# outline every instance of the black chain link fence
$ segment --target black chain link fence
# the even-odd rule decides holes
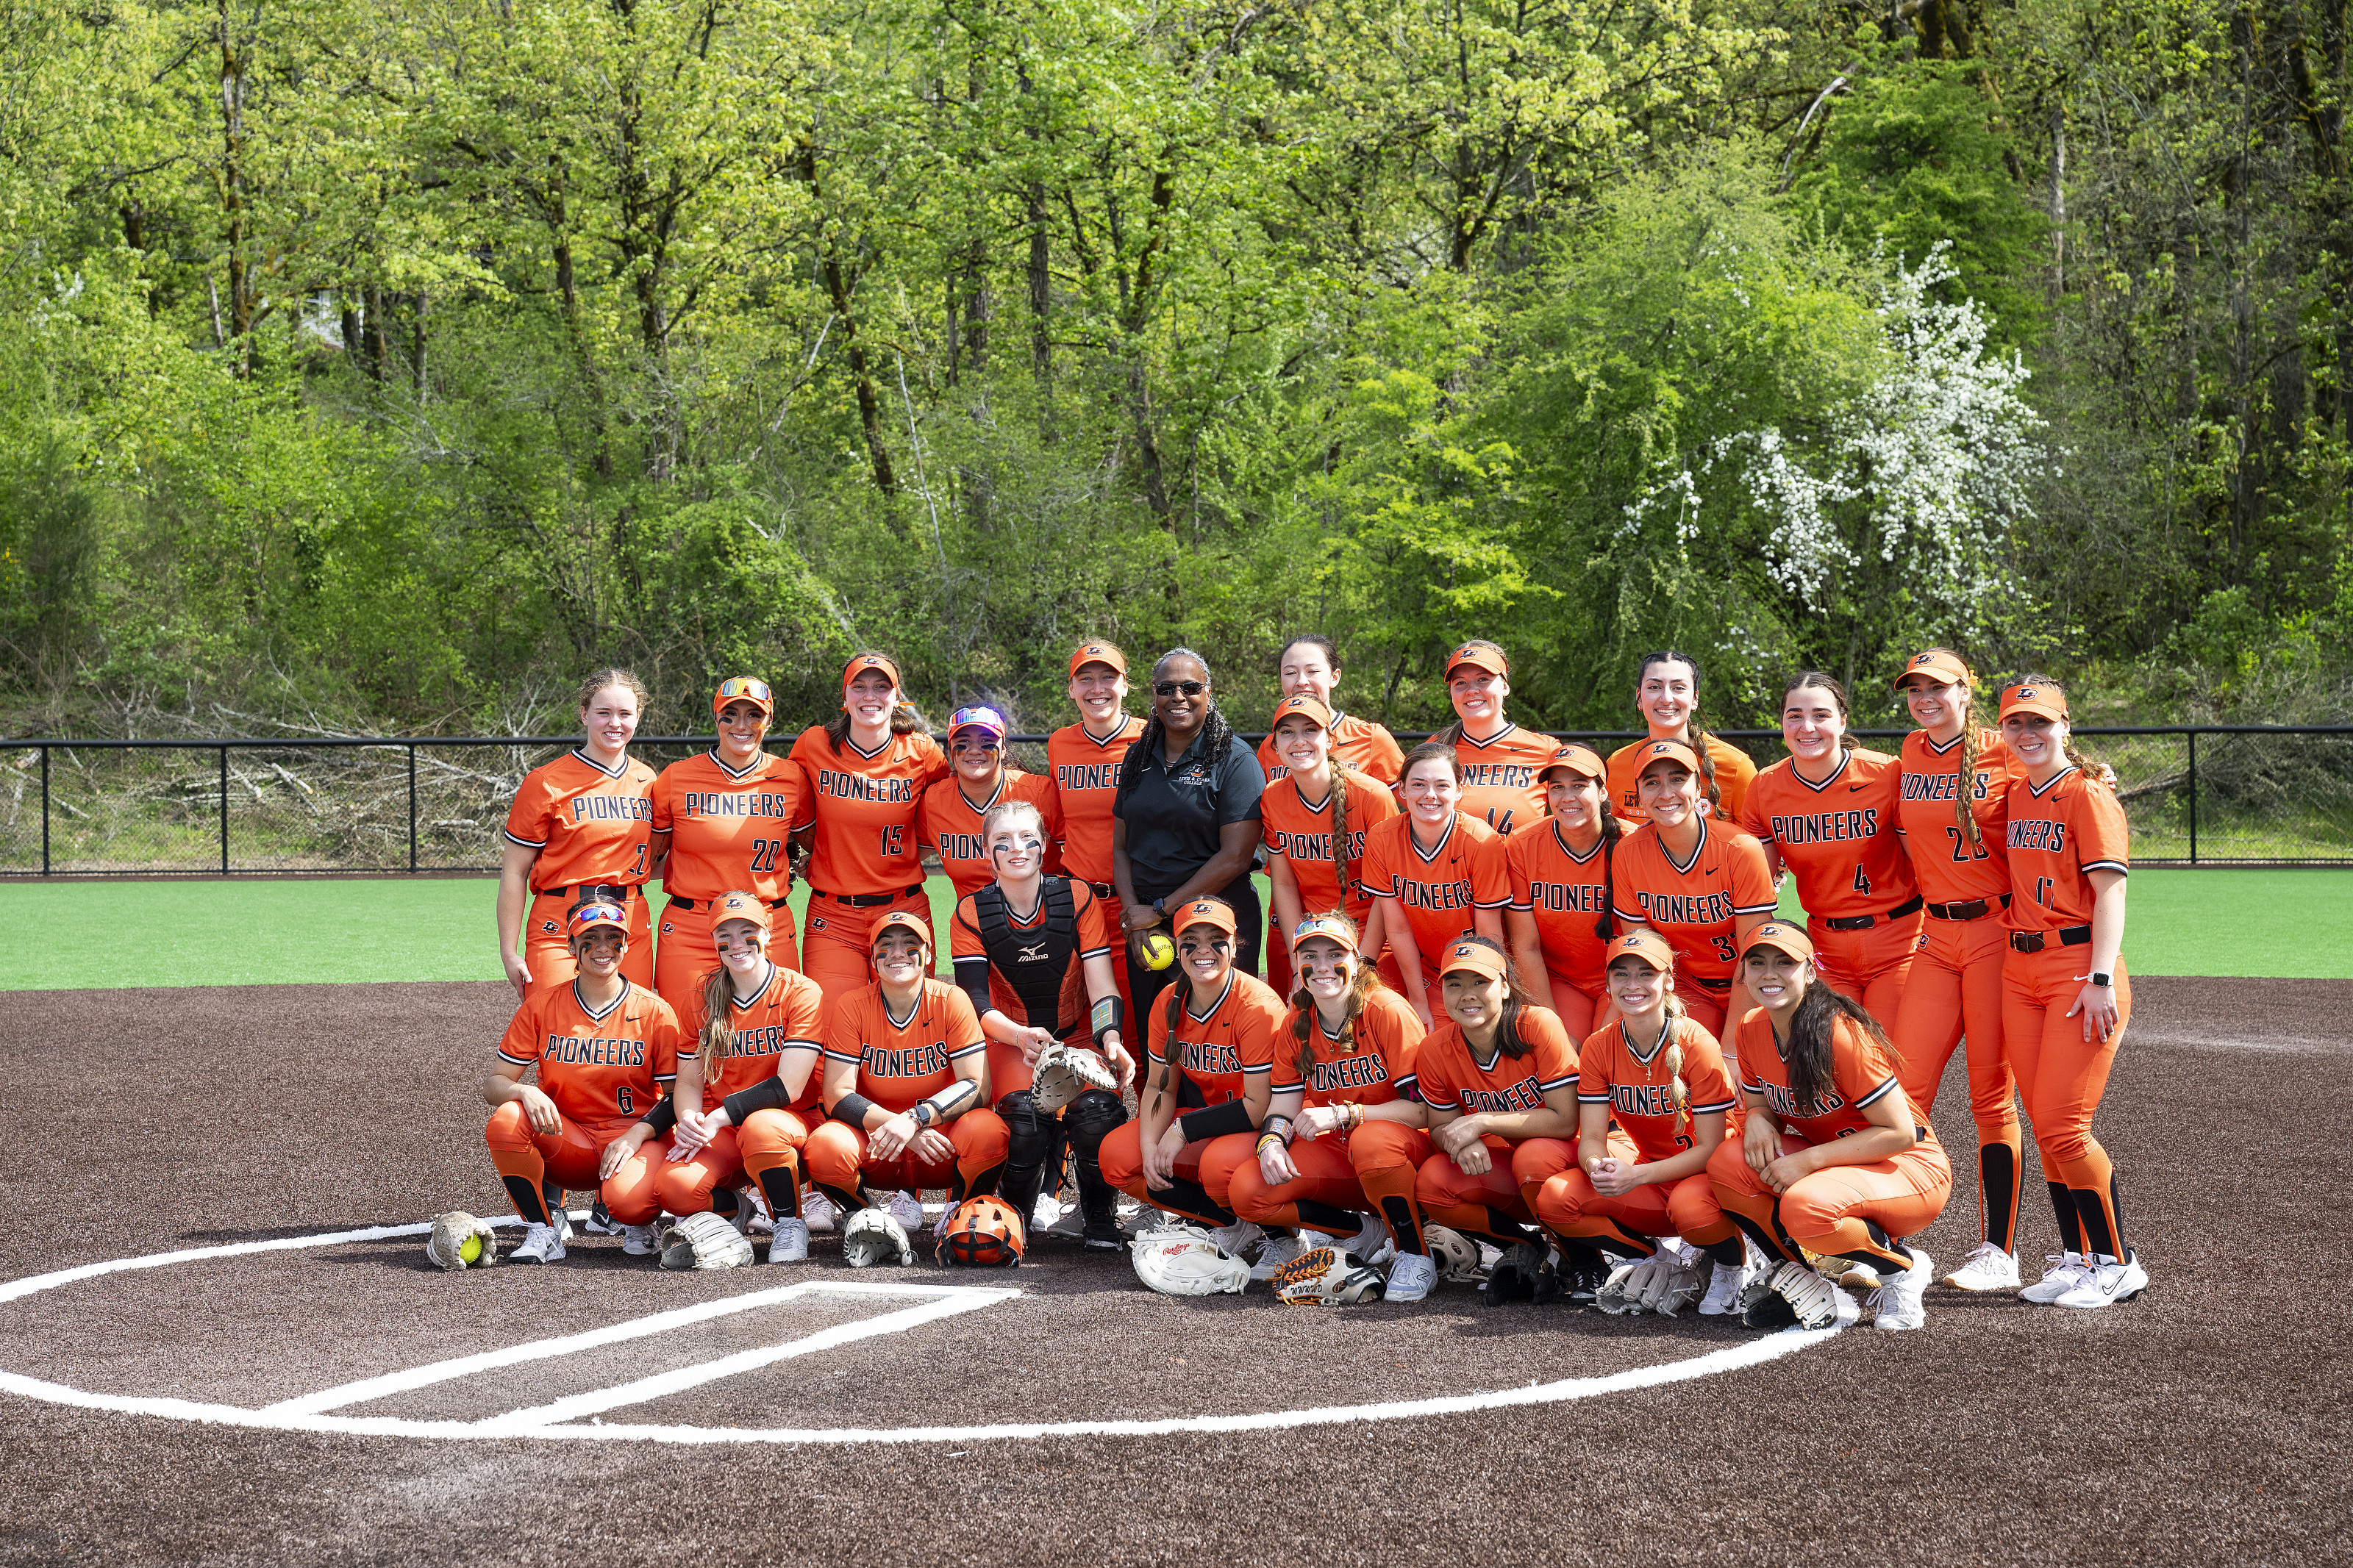
[[[244,874],[489,872],[501,863],[504,813],[524,773],[577,742],[559,737],[406,739],[225,739],[196,741],[26,741],[0,743],[0,876],[137,877]],[[2353,727],[2182,726],[2077,730],[2078,748],[2111,766],[2133,826],[2135,860],[2147,864],[2353,864]],[[710,737],[640,737],[630,754],[656,769],[712,745]],[[1766,766],[1784,754],[1778,731],[1722,731]],[[1043,736],[1011,737],[1015,765],[1041,769]],[[1857,731],[1863,743],[1894,750],[1903,731]],[[1609,746],[1637,736],[1630,732],[1585,733],[1572,737]]]

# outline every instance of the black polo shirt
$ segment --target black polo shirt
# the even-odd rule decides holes
[[[1172,767],[1156,744],[1147,752],[1136,750],[1143,765],[1134,789],[1114,807],[1114,815],[1125,824],[1125,845],[1134,892],[1145,902],[1171,895],[1191,879],[1219,848],[1220,828],[1234,822],[1259,820],[1265,776],[1253,752],[1238,738],[1230,741],[1223,757],[1211,759],[1203,752],[1204,735],[1198,737]]]

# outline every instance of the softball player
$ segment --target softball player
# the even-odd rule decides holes
[[[2003,1038],[2037,1142],[2063,1248],[2042,1280],[2021,1292],[2029,1301],[2095,1309],[2136,1298],[2147,1287],[2148,1275],[2121,1232],[2118,1185],[2111,1159],[2092,1132],[2093,1121],[2131,1010],[2130,986],[2122,958],[2130,842],[2126,818],[2112,789],[2091,777],[2071,742],[2067,696],[2053,683],[2031,675],[2002,692],[2001,736],[2021,771],[2008,786],[2006,837],[2012,897],[2004,973]]]
[[[576,708],[585,731],[584,745],[527,773],[507,815],[496,918],[503,971],[521,1001],[535,991],[564,985],[576,972],[569,949],[566,921],[573,907],[593,893],[608,897],[628,911],[630,937],[626,974],[638,985],[653,985],[655,952],[641,888],[658,868],[651,835],[652,769],[626,754],[648,699],[640,683],[626,669],[604,669],[592,674],[581,686]]]
[[[1872,1296],[1881,1331],[1914,1330],[1925,1326],[1924,1296],[1934,1268],[1928,1255],[1901,1239],[1926,1229],[1941,1213],[1951,1188],[1950,1163],[1904,1093],[1885,1034],[1860,1005],[1820,982],[1811,943],[1796,926],[1777,920],[1747,932],[1743,952],[1744,979],[1759,1005],[1743,1018],[1736,1034],[1737,1068],[1746,1110],[1741,1139],[1720,1143],[1706,1167],[1721,1206],[1762,1250],[1798,1267],[1774,1273],[1819,1298],[1828,1281],[1806,1266],[1808,1251],[1850,1260],[1885,1280]],[[1787,1325],[1795,1314],[1750,1312],[1750,1326]],[[1777,1295],[1793,1307],[1802,1297],[1777,1286]]]
[[[932,784],[922,797],[918,844],[935,852],[959,899],[988,884],[993,871],[982,823],[990,810],[1003,802],[1020,801],[1034,805],[1047,822],[1049,852],[1053,839],[1051,818],[1055,794],[1051,778],[1010,767],[1003,756],[1008,724],[1000,713],[984,705],[957,709],[949,718],[947,731],[952,774]]]
[[[1482,819],[1459,810],[1464,765],[1454,747],[1435,739],[1414,749],[1408,757],[1401,784],[1407,810],[1367,833],[1362,881],[1372,900],[1362,951],[1377,956],[1385,947],[1407,982],[1404,994],[1426,1030],[1444,1013],[1437,958],[1459,937],[1476,934],[1500,942],[1504,935],[1503,911],[1511,900],[1502,838]]]
[[[1545,792],[1536,781],[1536,770],[1549,761],[1557,746],[1550,737],[1520,729],[1504,716],[1504,699],[1509,695],[1508,661],[1502,647],[1492,642],[1474,639],[1455,648],[1448,657],[1445,678],[1457,721],[1432,739],[1453,746],[1462,762],[1461,810],[1482,818],[1496,834],[1508,837],[1517,826],[1534,819],[1542,811]]]
[[[1126,660],[1120,649],[1106,640],[1092,639],[1079,645],[1069,659],[1069,694],[1081,713],[1080,721],[1053,731],[1046,745],[1053,804],[1043,814],[1057,836],[1054,847],[1066,875],[1087,883],[1103,907],[1109,930],[1123,932],[1123,910],[1113,879],[1113,814],[1122,766],[1128,749],[1145,731],[1145,722],[1124,711],[1128,689]],[[1134,1013],[1124,961],[1112,964],[1125,1011]]]
[[[1151,1009],[1140,1118],[1113,1131],[1102,1143],[1101,1161],[1104,1178],[1141,1203],[1211,1226],[1223,1249],[1237,1256],[1260,1235],[1259,1227],[1239,1221],[1229,1204],[1235,1173],[1254,1161],[1257,1139],[1269,1105],[1276,1035],[1286,1010],[1272,991],[1234,964],[1237,923],[1233,909],[1219,898],[1197,898],[1170,911],[1182,976]]]
[[[757,1185],[775,1220],[769,1261],[780,1264],[807,1258],[809,1232],[802,1216],[801,1151],[818,1119],[821,994],[815,982],[770,960],[772,908],[755,893],[731,889],[711,901],[711,940],[718,960],[694,990],[687,1037],[697,1048],[681,1058],[672,1095],[646,1120],[655,1131],[670,1133],[670,1147],[656,1179],[661,1209],[681,1216],[713,1208],[748,1231],[753,1205],[751,1194],[735,1190],[747,1181]]]
[[[571,984],[532,990],[513,1016],[500,1044],[498,1063],[484,1080],[483,1096],[492,1110],[485,1133],[492,1162],[526,1229],[510,1260],[542,1264],[563,1259],[571,1228],[563,1205],[565,1188],[596,1189],[609,1213],[625,1226],[625,1250],[640,1257],[654,1253],[650,1226],[659,1209],[653,1160],[642,1148],[654,1131],[643,1120],[675,1077],[679,1036],[675,1015],[659,996],[625,978],[629,916],[618,903],[591,899],[570,912],[566,940],[576,972]],[[536,1083],[521,1079],[536,1064]]]
[[[661,920],[653,985],[682,1020],[692,1014],[696,994],[712,967],[712,909],[722,893],[733,889],[762,900],[770,910],[767,957],[791,970],[800,967],[790,907],[790,827],[801,811],[802,772],[762,747],[776,706],[766,683],[740,676],[722,682],[712,699],[720,738],[713,750],[672,763],[662,771],[650,790],[654,852],[667,898]]]
[[[803,814],[794,824],[795,843],[811,847],[805,873],[810,889],[801,967],[824,991],[828,1009],[870,984],[868,933],[881,910],[902,910],[928,929],[931,917],[918,848],[920,803],[927,787],[948,773],[945,758],[902,695],[899,668],[888,655],[869,651],[851,658],[842,673],[843,708],[827,726],[807,728],[797,740],[790,756],[803,774]]]
[[[1608,1005],[1604,971],[1611,928],[1609,900],[1610,868],[1622,829],[1608,810],[1604,765],[1597,752],[1578,743],[1560,746],[1536,773],[1546,795],[1546,819],[1514,835],[1505,845],[1504,864],[1512,899],[1504,917],[1511,951],[1521,973],[1546,976],[1549,1003],[1574,1040],[1599,1026]]]
[[[1623,840],[1613,856],[1611,900],[1614,919],[1627,928],[1648,926],[1658,931],[1676,954],[1679,992],[1688,1014],[1714,1037],[1725,1037],[1727,1017],[1736,1023],[1755,1003],[1741,984],[1736,963],[1740,942],[1775,912],[1778,897],[1762,847],[1729,817],[1713,818],[1702,809],[1702,760],[1689,745],[1678,741],[1645,742],[1635,784],[1648,821]]]
[[[1399,814],[1395,798],[1378,779],[1350,768],[1336,757],[1334,738],[1340,721],[1319,698],[1301,693],[1284,698],[1273,713],[1273,731],[1261,752],[1273,747],[1285,763],[1281,773],[1271,774],[1260,803],[1275,926],[1269,938],[1269,984],[1280,994],[1292,975],[1286,936],[1312,916],[1339,912],[1360,926],[1370,915],[1371,897],[1364,889],[1362,873],[1368,830]]]
[[[1673,951],[1653,931],[1629,932],[1609,943],[1608,980],[1619,1019],[1584,1040],[1578,1059],[1579,1128],[1576,1164],[1546,1181],[1533,1203],[1538,1219],[1557,1237],[1577,1237],[1630,1258],[1653,1256],[1658,1237],[1675,1236],[1702,1249],[1715,1265],[1699,1310],[1715,1316],[1735,1310],[1746,1279],[1744,1242],[1716,1200],[1706,1173],[1708,1160],[1724,1139],[1735,1097],[1717,1041],[1686,1017],[1673,992]]]
[[[1709,812],[1738,822],[1747,787],[1758,771],[1747,754],[1702,729],[1701,677],[1696,660],[1680,651],[1670,649],[1644,656],[1639,670],[1634,706],[1650,730],[1647,738],[1620,748],[1609,757],[1608,781],[1613,813],[1631,824],[1647,820],[1638,784],[1646,745],[1661,740],[1677,740],[1692,749],[1699,763],[1703,795]]]
[[[1923,1121],[1931,1113],[1947,1065],[1965,1034],[1969,1101],[1979,1141],[1978,1173],[1983,1239],[1943,1282],[1970,1291],[2019,1289],[2015,1234],[2021,1178],[2021,1139],[2012,1072],[2003,1045],[2004,960],[2009,947],[2002,913],[2012,902],[2005,837],[2009,785],[2016,764],[1995,731],[1978,726],[1972,711],[1974,679],[1966,664],[1948,649],[1936,648],[1914,656],[1895,682],[1919,728],[1904,740],[1898,822],[1928,916],[1891,1030],[1900,1056],[1905,1089]]]
[[[943,1230],[963,1199],[996,1192],[1010,1142],[1006,1124],[987,1105],[986,1041],[970,1002],[959,987],[932,977],[934,959],[930,921],[912,910],[893,909],[877,914],[871,925],[872,981],[834,1002],[828,1020],[821,1094],[828,1119],[811,1131],[802,1152],[811,1178],[847,1216],[874,1205],[872,1194],[946,1188],[952,1199],[938,1226]]]
[[[1786,865],[1807,913],[1808,932],[1825,982],[1861,1003],[1874,1018],[1893,1021],[1918,942],[1923,901],[1900,833],[1898,816],[1902,773],[1898,758],[1854,745],[1847,733],[1848,702],[1842,686],[1826,672],[1806,670],[1788,682],[1782,698],[1782,731],[1791,755],[1759,773],[1749,786],[1737,820],[1762,847],[1774,879]]]
[[[1387,1299],[1406,1301],[1425,1298],[1436,1279],[1413,1194],[1419,1169],[1431,1155],[1425,1108],[1417,1097],[1414,1061],[1423,1033],[1409,1009],[1358,953],[1356,927],[1343,915],[1326,914],[1308,920],[1293,932],[1303,978],[1275,1047],[1271,1104],[1256,1144],[1256,1160],[1237,1169],[1229,1188],[1230,1205],[1241,1219],[1280,1230],[1307,1229],[1325,1234],[1370,1264],[1395,1251]],[[1298,1254],[1300,1244],[1268,1243],[1279,1261]]]

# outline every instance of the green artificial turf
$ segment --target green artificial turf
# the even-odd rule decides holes
[[[494,882],[487,879],[12,883],[0,889],[16,939],[0,952],[0,990],[349,982],[496,980]],[[2126,958],[2130,972],[2140,974],[2353,978],[2353,870],[2147,869],[2132,875]],[[944,931],[951,908],[948,882],[935,876],[928,884],[938,928]],[[1784,909],[1798,912],[1785,888]]]

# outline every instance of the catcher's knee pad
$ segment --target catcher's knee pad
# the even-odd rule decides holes
[[[996,1102],[995,1110],[1007,1126],[1008,1134],[1008,1164],[1017,1167],[1041,1166],[1051,1152],[1057,1131],[1057,1123],[1038,1112],[1033,1097],[1028,1089],[1007,1093]]]
[[[1128,1121],[1128,1112],[1119,1097],[1104,1090],[1090,1089],[1076,1097],[1063,1111],[1061,1125],[1074,1148],[1087,1163],[1094,1163],[1103,1139]]]

